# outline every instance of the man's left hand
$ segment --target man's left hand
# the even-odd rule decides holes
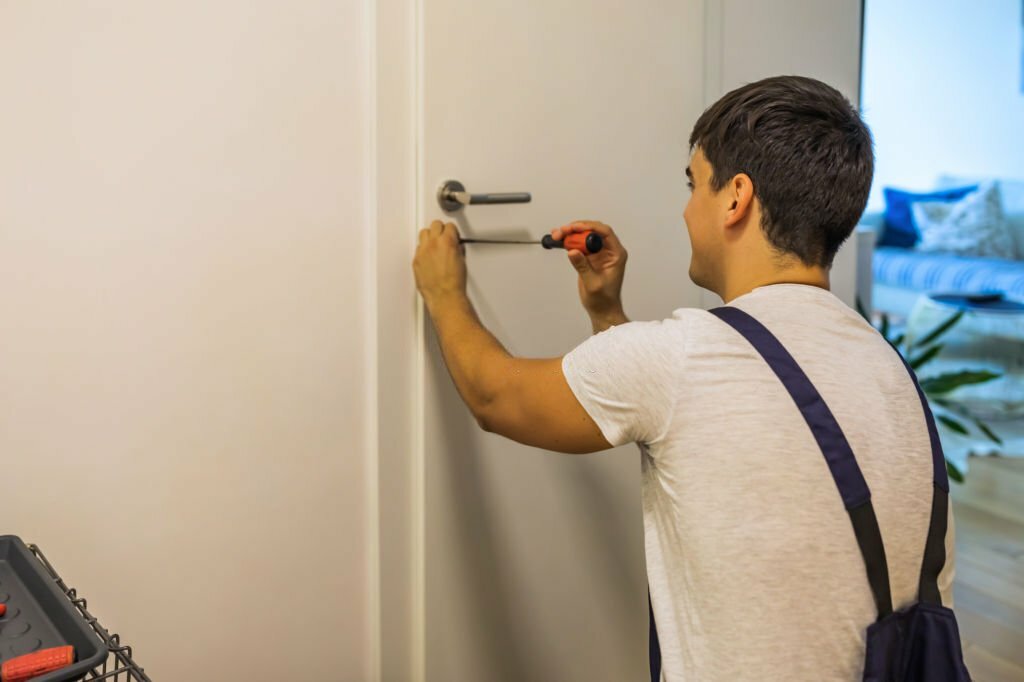
[[[413,267],[417,287],[427,305],[453,294],[466,295],[466,275],[465,246],[461,244],[458,230],[454,223],[443,223],[436,219],[429,227],[420,231],[418,246],[413,262]]]

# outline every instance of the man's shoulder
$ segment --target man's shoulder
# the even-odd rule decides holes
[[[688,338],[692,340],[708,339],[713,340],[729,332],[729,327],[720,319],[709,310],[696,307],[676,308],[670,317],[662,321],[668,329],[685,331]]]
[[[712,328],[719,321],[708,311],[701,308],[679,308],[672,311],[671,315],[667,318],[648,320],[633,320],[623,324],[611,326],[599,334],[610,334],[622,339],[639,340],[648,340],[660,339],[675,341],[681,333],[691,338],[706,328]]]

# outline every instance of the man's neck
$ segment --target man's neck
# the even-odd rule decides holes
[[[818,287],[830,291],[829,271],[823,268],[817,267],[796,266],[765,273],[747,273],[727,280],[723,289],[719,294],[725,303],[729,302],[758,288],[775,284],[799,284]]]

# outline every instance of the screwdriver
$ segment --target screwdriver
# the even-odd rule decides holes
[[[472,239],[460,238],[460,243],[490,243],[513,244],[541,244],[545,249],[562,248],[568,250],[575,249],[587,254],[597,253],[604,246],[601,236],[593,230],[586,230],[581,232],[570,233],[563,240],[556,240],[549,234],[544,236],[541,241],[519,241]]]

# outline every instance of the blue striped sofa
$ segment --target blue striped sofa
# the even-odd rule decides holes
[[[871,292],[871,308],[899,318],[906,318],[920,294],[934,292],[961,292],[1002,291],[1008,298],[1024,301],[1024,260],[1013,260],[967,257],[938,253],[924,253],[909,249],[890,247],[875,247],[872,265],[873,284]],[[1017,254],[1024,254],[1024,182],[1000,180],[1004,211],[1017,245]],[[878,231],[882,229],[882,212],[866,213],[861,222],[861,227]],[[984,178],[964,178],[940,175],[938,187],[949,187],[976,182]]]

